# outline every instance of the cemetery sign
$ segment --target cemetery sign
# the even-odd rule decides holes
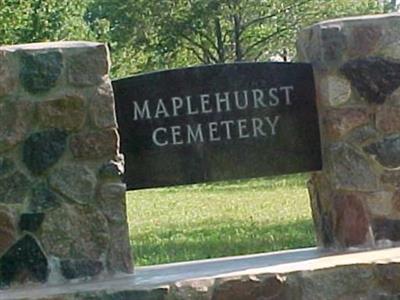
[[[117,116],[121,138],[121,150],[124,154],[126,163],[125,180],[129,189],[133,189],[183,184],[228,179],[233,179],[319,170],[321,166],[320,141],[313,77],[311,65],[300,63],[235,63],[155,72],[122,79],[113,82]]]

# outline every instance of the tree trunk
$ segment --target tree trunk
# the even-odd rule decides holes
[[[219,18],[215,18],[215,31],[217,42],[218,62],[220,63],[224,63],[225,61],[225,54],[224,41],[223,41],[221,25],[220,20]]]
[[[234,36],[235,56],[235,61],[242,61],[243,59],[243,52],[241,46],[241,42],[240,38],[241,32],[241,22],[240,15],[239,17],[236,13],[233,17],[234,23]]]

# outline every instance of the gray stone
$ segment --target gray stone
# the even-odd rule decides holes
[[[382,183],[390,185],[394,187],[399,188],[400,186],[400,171],[398,170],[385,170],[382,174],[380,178],[382,182]]]
[[[129,230],[126,220],[124,224],[120,223],[109,223],[109,232],[113,239],[113,241],[110,245],[107,257],[107,266],[109,271],[113,273],[121,273],[119,272],[128,273],[132,273],[133,271],[132,246],[131,248],[129,237]]]
[[[398,41],[387,46],[380,51],[379,55],[383,56],[385,59],[392,60],[396,60],[400,61],[400,42]]]
[[[368,125],[367,126],[363,126],[355,129],[351,132],[349,136],[349,140],[352,144],[357,145],[361,145],[367,143],[372,140],[374,140],[377,138],[379,134],[376,129]]]
[[[150,290],[131,290],[112,292],[105,292],[95,293],[91,292],[83,294],[80,294],[78,298],[73,300],[181,300],[177,298],[171,298],[167,297],[168,291],[166,288],[157,288]],[[39,299],[42,300],[47,300],[45,299]]]
[[[33,187],[32,190],[30,199],[29,203],[29,207],[30,211],[35,212],[42,212],[59,207],[61,200],[53,191],[49,189],[46,183],[40,183]]]
[[[27,91],[34,93],[46,92],[55,86],[57,81],[59,78],[63,68],[63,60],[60,52],[52,51],[44,53],[31,54],[23,53],[21,55],[21,62],[20,79],[22,84]]]
[[[331,106],[336,107],[348,102],[351,94],[351,85],[349,81],[342,77],[333,75],[329,75],[321,78],[321,94],[325,101],[331,105]]]
[[[45,283],[49,274],[47,259],[38,243],[36,239],[30,235],[26,235],[10,248],[0,259],[0,286],[3,285],[8,286],[13,283],[26,283],[30,281]]]
[[[27,133],[32,125],[31,122],[33,114],[33,104],[28,101],[5,101],[0,103],[0,152],[7,150],[11,148],[21,142],[25,137]]]
[[[377,176],[374,171],[369,162],[364,156],[356,151],[351,147],[343,143],[339,143],[332,146],[330,150],[330,161],[333,173],[332,176],[334,183],[337,189],[351,190],[358,191],[356,190],[365,191],[374,191],[377,187]]]
[[[299,278],[302,289],[302,296],[297,299],[303,300],[340,300],[359,300],[366,299],[358,294],[365,295],[369,289],[373,290],[376,289],[374,282],[374,267],[372,264],[368,265],[359,264],[345,267],[347,268],[333,268],[326,272],[322,270],[305,271],[299,274]]]
[[[115,161],[111,160],[107,163],[103,164],[99,171],[99,178],[104,180],[111,179],[117,179],[121,178],[121,177],[124,172],[124,165],[123,158],[119,161]]]
[[[86,114],[85,109],[85,103],[84,99],[78,96],[67,96],[57,99],[37,103],[37,113],[39,121],[42,127],[51,128],[58,128],[62,129],[66,131],[74,131],[78,130],[84,126]]]
[[[400,88],[398,88],[390,95],[387,101],[389,105],[393,106],[398,108],[400,105]]]
[[[92,277],[97,275],[102,272],[104,268],[102,262],[94,260],[85,259],[81,259],[75,260],[68,259],[64,260],[61,260],[60,264],[61,268],[61,272],[63,276],[67,279],[72,279],[88,277]]]
[[[310,27],[298,32],[298,38],[296,42],[297,54],[299,61],[308,61],[308,62],[312,61],[319,64],[321,54],[320,47],[319,48],[320,43],[316,28]]]
[[[107,82],[97,88],[96,89],[95,93],[91,96],[89,109],[92,121],[97,128],[116,128],[117,126],[114,100],[112,87],[110,82]]]
[[[109,67],[108,60],[108,55],[106,47],[103,45],[98,45],[87,50],[83,50],[76,54],[69,57],[67,61],[68,69],[68,79],[71,84],[78,86],[86,86],[95,85],[101,82],[103,78],[108,72]]]
[[[19,172],[16,172],[11,175],[0,179],[0,203],[13,204],[23,203],[28,194],[29,190],[30,181],[24,174]]]
[[[42,242],[45,250],[47,254],[62,259],[83,259],[98,260],[105,256],[109,247],[110,238],[106,219],[95,207],[76,205],[62,204],[60,207],[47,213],[38,235]]]
[[[40,229],[40,227],[44,219],[45,215],[44,213],[24,213],[20,215],[19,225],[19,229],[22,231],[28,231],[33,233]]]
[[[45,131],[34,133],[25,141],[23,148],[23,161],[31,172],[36,175],[40,175],[47,171],[51,167],[56,164],[64,153],[66,148],[67,134],[65,131],[57,129],[51,129]]]
[[[374,156],[377,161],[383,166],[387,168],[396,168],[400,167],[400,135],[395,135],[393,136],[387,137],[375,143],[370,144],[364,147],[364,151]]]
[[[0,97],[6,96],[12,93],[17,85],[18,81],[18,76],[16,68],[13,68],[11,61],[7,56],[6,52],[0,51]]]
[[[123,224],[126,220],[126,212],[125,199],[126,185],[121,183],[108,183],[101,186],[99,190],[99,194],[100,198],[99,200],[102,210],[105,215],[110,221],[119,222]]]
[[[57,169],[50,175],[49,182],[52,188],[71,200],[81,204],[85,204],[89,203],[93,201],[95,188],[96,184],[96,178],[90,169],[84,166],[78,165],[67,165]]]
[[[347,42],[346,37],[342,31],[341,26],[337,25],[326,26],[321,28],[322,60],[328,65],[336,64],[340,62],[343,56],[343,52],[345,51]]]
[[[15,164],[11,159],[4,157],[0,157],[0,178],[5,176],[8,175],[15,170]]]
[[[366,194],[364,200],[367,205],[369,211],[371,215],[376,216],[389,216],[393,211],[393,207],[392,203],[393,193],[385,191],[380,191],[382,192],[368,193]]]
[[[381,218],[377,218],[372,221],[372,227],[375,239],[377,240],[381,240],[400,241],[400,220],[384,218],[383,217]]]
[[[358,59],[349,61],[342,66],[340,70],[351,82],[353,86],[357,89],[358,93],[370,103],[375,103],[380,104],[385,102],[387,96],[393,93],[400,85],[400,63],[389,61],[379,57],[367,57],[369,58]]]

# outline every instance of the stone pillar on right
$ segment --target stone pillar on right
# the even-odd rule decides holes
[[[307,28],[300,33],[297,44],[299,61],[312,63],[314,71],[321,133],[323,164],[323,171],[312,174],[309,184],[310,199],[319,247],[338,249],[361,248],[372,248],[398,245],[400,241],[400,14],[391,14],[340,19],[319,23]]]

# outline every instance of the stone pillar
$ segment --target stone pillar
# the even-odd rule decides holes
[[[112,86],[108,76],[109,64],[107,48],[103,44],[80,42],[66,42],[0,47],[0,288],[31,282],[46,283],[61,283],[70,280],[95,278],[117,273],[132,273],[132,264],[125,205],[125,187],[120,178],[123,162],[119,153],[119,139],[115,116]]]
[[[339,19],[320,23],[304,30],[299,34],[298,45],[299,61],[312,63],[315,75],[318,107],[320,119],[323,160],[323,171],[312,175],[309,187],[313,214],[319,246],[341,249],[353,247],[368,248],[394,244],[400,240],[400,14]]]

